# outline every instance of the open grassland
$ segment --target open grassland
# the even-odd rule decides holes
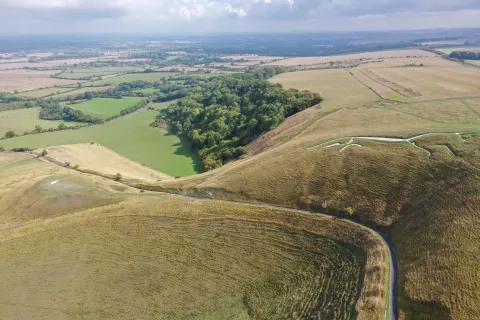
[[[30,108],[28,109],[23,109],[11,110],[0,112],[0,137],[3,137],[7,131],[14,131],[18,135],[22,134],[27,131],[29,132],[34,130],[36,126],[40,126],[44,129],[57,128],[59,124],[63,122],[68,126],[72,126],[77,125],[82,123],[74,122],[69,122],[53,120],[43,120],[39,118],[39,108]]]
[[[120,173],[123,178],[155,182],[161,180],[171,179],[171,177],[132,161],[110,150],[103,146],[88,143],[90,144],[78,144],[62,146],[56,146],[43,149],[39,149],[34,152],[40,155],[44,149],[48,152],[48,158],[56,161],[60,164],[70,163],[72,165],[78,165],[80,170],[88,172],[93,172],[111,177],[115,177],[116,173]]]
[[[74,130],[37,134],[3,141],[1,145],[9,149],[17,147],[27,147],[33,149],[72,144],[96,142],[129,159],[171,176],[186,176],[201,172],[200,160],[179,137],[168,133],[165,129],[149,127],[157,115],[157,111],[143,109],[138,112],[120,118],[101,125],[96,125]],[[158,105],[165,106],[170,105],[171,101]]]
[[[94,77],[100,77],[110,75],[120,74],[128,72],[138,72],[144,70],[139,67],[101,67],[95,68],[74,68],[68,69],[58,74],[57,77],[67,79],[78,79]]]
[[[282,84],[286,88],[293,88],[301,90],[307,90],[319,93],[323,96],[325,100],[321,106],[326,110],[332,110],[340,108],[368,104],[379,100],[378,96],[364,85],[355,79],[347,70],[340,69],[322,70],[306,71],[290,72],[281,74],[269,79],[270,82]]]
[[[56,95],[57,94],[66,93],[64,92],[72,91],[72,88],[58,87],[54,87],[50,88],[47,88],[24,92],[15,95],[22,97],[33,98],[39,98]]]
[[[319,57],[307,57],[291,58],[269,63],[267,64],[290,67],[291,66],[300,66],[320,64],[335,62],[361,61],[403,58],[410,57],[433,57],[435,54],[425,51],[413,49],[414,50],[401,50],[383,51],[362,53],[343,55]]]
[[[163,77],[164,78],[177,74],[173,72],[154,72],[150,73],[135,73],[118,76],[86,83],[85,86],[95,86],[114,85],[118,85],[124,82],[130,82],[134,81],[139,80],[150,82],[160,81]]]
[[[5,70],[0,72],[0,92],[29,91],[41,88],[74,84],[78,82],[77,80],[71,80],[51,78],[50,76],[59,72],[57,71],[45,71],[23,70]]]
[[[79,110],[88,115],[100,118],[106,119],[115,115],[119,115],[121,111],[130,107],[134,105],[142,100],[142,98],[126,97],[121,98],[123,99],[105,98],[97,98],[78,104],[74,104],[68,105],[71,109]]]
[[[171,319],[292,319],[296,318],[373,319],[383,313],[385,292],[382,288],[385,278],[386,249],[381,240],[367,229],[337,219],[238,204],[192,200],[147,194],[121,194],[112,190],[126,187],[80,175],[39,161],[25,155],[0,153],[0,181],[9,187],[0,189],[0,295],[2,303],[2,316],[11,319],[61,319],[68,317],[115,319],[144,318]]]

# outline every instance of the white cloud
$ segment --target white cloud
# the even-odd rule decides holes
[[[381,28],[373,22],[390,17],[394,22],[396,15],[408,16],[411,21],[418,21],[427,14],[432,24],[425,27],[441,27],[462,23],[462,17],[466,17],[463,22],[472,21],[471,17],[477,15],[480,8],[480,0],[308,0],[0,0],[0,28],[5,25],[5,21],[25,24],[34,29],[36,24],[49,24],[70,28],[65,21],[89,21],[89,27],[94,28],[95,24],[120,30],[126,28],[137,30],[143,26],[154,26],[166,30],[184,24],[184,28],[196,31],[206,28],[216,31],[227,31],[242,27],[253,28],[257,31],[265,31],[276,26],[284,27],[286,32],[292,30],[287,21],[292,21],[292,26],[309,28],[313,30],[338,28],[334,26],[353,27],[361,20],[363,24],[371,23],[370,29]],[[389,28],[402,28],[411,25],[406,21],[399,21],[397,25],[392,24]],[[443,17],[446,12],[455,19],[432,19],[431,14]],[[480,25],[480,19],[477,19],[473,26]],[[222,26],[220,30],[215,29],[215,25]]]

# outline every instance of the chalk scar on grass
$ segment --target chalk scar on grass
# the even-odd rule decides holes
[[[340,143],[336,143],[329,145],[324,147],[324,148],[328,148],[340,145]]]
[[[358,147],[363,147],[359,144],[350,144],[346,146],[340,150],[340,153],[344,151],[345,150],[350,147],[355,147],[353,146]]]
[[[51,185],[53,185],[57,183],[58,181],[59,180],[54,180],[56,181],[51,182]]]

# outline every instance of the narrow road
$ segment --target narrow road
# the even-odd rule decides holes
[[[333,217],[369,229],[378,235],[384,242],[389,251],[389,268],[388,293],[386,309],[382,320],[397,320],[397,283],[396,279],[397,273],[397,262],[393,244],[390,238],[385,234],[376,230],[373,228],[362,223],[347,219],[340,218],[335,216],[320,212],[316,212],[298,209],[288,208],[274,205],[241,201],[226,200],[203,197],[195,197],[186,195],[164,192],[161,193],[181,198],[194,200],[209,201],[220,203],[230,203],[256,207],[275,209],[291,212],[313,214],[331,218]],[[41,161],[64,168],[66,168],[63,164],[53,159],[42,157],[44,158],[35,158]],[[69,169],[86,174],[104,178],[104,179],[111,180],[101,176],[87,173],[71,168],[67,168]],[[121,181],[115,181],[132,188],[139,189]]]

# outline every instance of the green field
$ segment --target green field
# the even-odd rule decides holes
[[[58,78],[71,79],[77,79],[95,77],[99,77],[109,75],[119,74],[129,72],[139,72],[143,70],[143,68],[137,67],[99,67],[97,68],[94,67],[90,68],[72,68],[65,71],[57,75]]]
[[[147,94],[152,94],[158,92],[158,89],[154,88],[147,88],[143,89],[139,89],[134,91],[139,92]]]
[[[162,78],[164,78],[175,75],[178,73],[170,72],[155,72],[153,73],[135,73],[123,75],[115,77],[111,77],[106,79],[94,81],[93,82],[85,83],[84,86],[94,86],[115,85],[119,85],[120,83],[129,82],[140,80],[151,82],[158,81]]]
[[[72,88],[58,87],[51,87],[53,88],[49,88],[30,91],[24,92],[22,92],[15,95],[21,97],[37,98],[46,97],[52,95],[64,93],[70,91],[72,91]]]
[[[38,134],[1,141],[2,146],[9,149],[17,147],[26,147],[34,149],[44,147],[80,143],[97,142],[130,159],[171,176],[187,176],[201,172],[201,165],[198,158],[179,137],[170,134],[164,129],[148,127],[150,123],[154,121],[158,111],[144,109],[140,111],[101,125],[90,126],[80,129]],[[167,102],[159,105],[167,106],[172,102]]]
[[[119,115],[121,111],[130,107],[134,105],[142,100],[142,98],[128,97],[123,97],[122,99],[106,98],[97,98],[78,104],[72,104],[67,106],[73,109],[79,110],[88,115],[104,119],[117,115]]]
[[[39,114],[40,108],[30,108],[28,109],[22,109],[12,110],[0,112],[0,137],[4,136],[6,132],[11,130],[15,132],[17,135],[22,134],[26,131],[33,131],[36,126],[41,126],[43,129],[56,128],[58,127],[59,123],[63,122],[68,126],[72,126],[77,125],[83,123],[73,122],[67,122],[59,120],[45,120],[39,119]]]

